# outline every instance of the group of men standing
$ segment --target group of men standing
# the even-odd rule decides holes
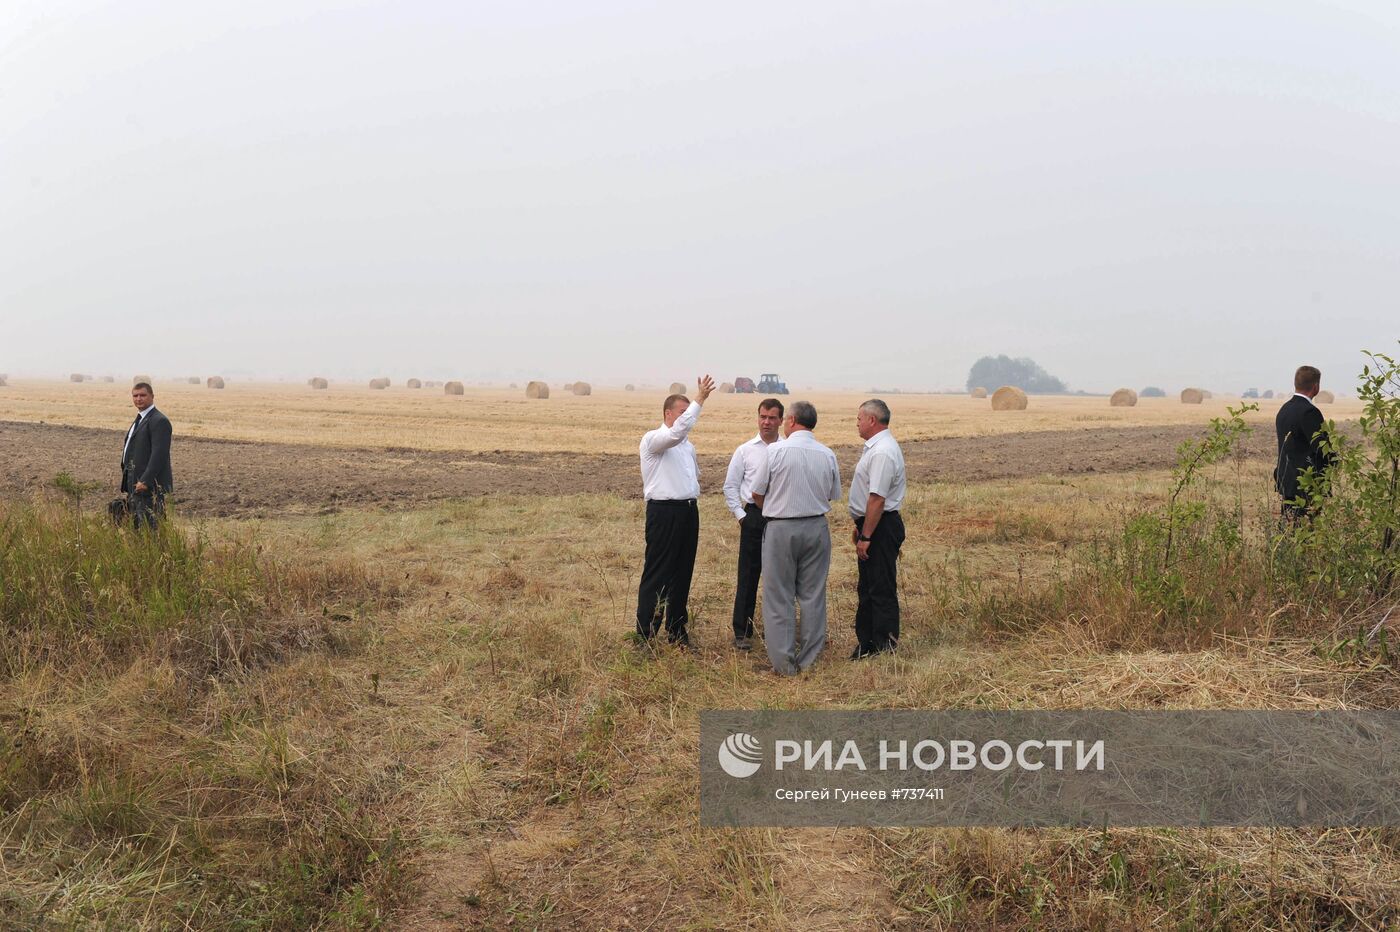
[[[764,642],[775,673],[793,676],[810,668],[824,649],[827,637],[826,587],[831,557],[831,538],[827,515],[833,501],[841,499],[841,477],[835,454],[816,439],[817,411],[811,403],[797,400],[788,408],[777,398],[766,398],[758,406],[758,433],[735,450],[723,483],[726,505],[739,523],[738,567],[733,616],[734,647],[751,651],[759,586],[763,593]],[[695,449],[688,439],[715,384],[707,375],[699,380],[696,399],[675,393],[664,401],[662,426],[645,434],[639,447],[646,511],[646,553],[638,594],[637,636],[648,643],[664,628],[671,643],[688,647],[688,598],[698,543],[700,490]],[[907,492],[902,450],[888,429],[891,411],[883,401],[871,398],[857,409],[857,427],[865,446],[851,482],[848,507],[858,564],[857,644],[850,657],[853,661],[896,650],[899,636],[897,561],[905,533],[900,510]]]

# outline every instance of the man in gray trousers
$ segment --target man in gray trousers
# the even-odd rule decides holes
[[[788,410],[784,424],[785,440],[769,446],[766,459],[754,479],[753,498],[766,520],[762,551],[764,631],[767,652],[776,673],[794,676],[812,665],[825,647],[827,624],[826,587],[832,553],[827,516],[831,501],[841,499],[841,484],[836,455],[813,437],[818,415],[812,403],[797,400]],[[801,631],[799,636],[796,606],[801,607]]]

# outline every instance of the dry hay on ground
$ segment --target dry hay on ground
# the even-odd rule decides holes
[[[1333,392],[1326,390],[1320,390],[1313,400],[1317,403],[1325,403],[1330,404],[1335,402],[1335,397]]]
[[[80,383],[84,381],[84,376],[78,373],[70,374],[70,382],[76,383]]]
[[[725,394],[734,393],[735,388],[733,384],[728,382],[722,382],[718,388],[718,391]]]
[[[383,390],[388,388],[390,384],[390,380],[387,378],[375,378],[370,380],[369,385],[370,388],[376,390]]]
[[[686,394],[686,387],[684,383],[674,382],[669,386],[669,394]]]
[[[572,391],[574,395],[583,396],[591,395],[591,384],[584,382],[577,382],[572,385]]]
[[[526,387],[526,395],[527,399],[549,399],[549,388],[546,383],[539,381],[530,381]]]
[[[464,386],[462,382],[458,381],[448,381],[444,387],[444,395],[454,395],[459,396],[464,395]]]
[[[986,398],[988,394],[987,389],[979,386],[972,389],[970,395],[972,398],[977,399]]]
[[[1002,386],[991,395],[991,403],[992,409],[997,411],[1008,410],[1025,410],[1028,405],[1028,397],[1022,389],[1014,386]]]
[[[153,384],[151,377],[147,375],[137,375],[133,377],[132,383],[133,387],[139,383]]]
[[[1114,407],[1131,407],[1136,406],[1138,399],[1137,391],[1127,388],[1121,388],[1112,394],[1110,401],[1110,405]]]
[[[421,389],[423,385],[422,381],[416,378],[410,378],[406,383],[406,387],[410,389]]]
[[[216,376],[212,376],[207,379],[206,384],[209,389],[225,389],[225,381],[222,377]]]
[[[1193,388],[1185,388],[1180,394],[1180,401],[1184,404],[1201,404],[1205,396],[1201,389]]]
[[[308,381],[309,386],[314,389],[321,390],[328,389],[328,383],[327,379],[320,377],[313,377]]]

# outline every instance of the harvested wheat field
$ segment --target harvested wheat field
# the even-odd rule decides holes
[[[1252,548],[1187,581],[1192,608],[1149,601],[1102,556],[1132,517],[1159,513],[1170,492],[1179,448],[1225,414],[1227,401],[1144,398],[1125,408],[1094,398],[1038,396],[1012,418],[969,396],[887,396],[910,476],[901,564],[902,636],[897,655],[851,664],[857,568],[843,502],[833,510],[829,646],[802,678],[772,677],[762,650],[740,655],[729,644],[738,531],[717,490],[732,449],[753,435],[758,395],[712,395],[693,434],[702,474],[701,534],[691,598],[693,651],[640,651],[629,642],[644,540],[636,441],[659,422],[665,392],[603,389],[538,404],[516,391],[466,387],[463,399],[426,391],[385,394],[361,384],[261,385],[238,380],[221,393],[181,384],[157,387],[157,404],[175,424],[173,516],[157,539],[114,531],[102,516],[131,409],[125,388],[18,380],[0,396],[0,519],[16,540],[0,561],[34,610],[0,597],[7,637],[0,649],[0,720],[24,739],[0,745],[0,926],[129,928],[650,929],[1389,928],[1399,921],[1400,859],[1392,832],[1370,829],[702,829],[697,822],[698,713],[708,709],[1394,709],[1400,681],[1376,651],[1350,647],[1358,616],[1319,602],[1304,608],[1261,586]],[[1272,525],[1273,416],[1283,399],[1248,414],[1238,453],[1207,469],[1192,501],[1242,517],[1245,541],[1263,541]],[[854,415],[865,395],[815,392],[820,438],[836,451],[846,483],[861,446]],[[169,573],[160,601],[139,595],[156,553]],[[110,574],[102,586],[86,585],[84,553],[100,553]],[[1352,431],[1361,405],[1342,397],[1328,411]],[[24,572],[34,562],[73,567],[69,575]]]

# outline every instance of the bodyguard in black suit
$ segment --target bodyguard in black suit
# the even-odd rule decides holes
[[[155,408],[153,388],[149,383],[139,382],[132,388],[132,399],[138,413],[128,432],[123,446],[121,491],[127,495],[127,505],[135,525],[154,528],[163,512],[165,495],[173,489],[171,454],[172,426],[166,416]]]
[[[1301,366],[1295,374],[1295,394],[1281,407],[1275,419],[1278,444],[1278,458],[1275,473],[1276,488],[1283,500],[1283,517],[1295,521],[1309,514],[1310,506],[1290,504],[1300,493],[1299,476],[1310,466],[1319,477],[1331,466],[1333,457],[1323,449],[1319,436],[1324,424],[1324,417],[1313,401],[1320,389],[1320,371],[1313,366]]]

